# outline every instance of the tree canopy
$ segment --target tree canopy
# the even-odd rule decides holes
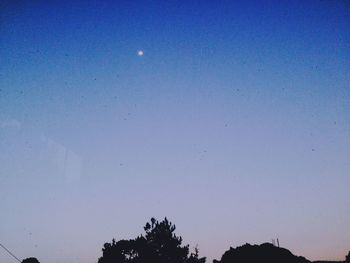
[[[103,255],[99,258],[98,263],[144,263],[148,262],[157,263],[205,263],[205,258],[199,258],[198,249],[196,248],[194,253],[189,253],[189,245],[182,245],[182,238],[174,233],[176,228],[175,225],[168,221],[167,218],[160,222],[153,218],[144,226],[145,235],[141,235],[134,239],[116,241],[114,238],[111,243],[105,243],[102,251]]]
[[[224,253],[220,261],[214,260],[214,263],[219,263],[248,262],[257,263],[261,262],[278,263],[282,262],[285,263],[311,263],[303,257],[299,257],[294,255],[288,250],[284,248],[277,247],[270,243],[265,243],[260,245],[254,245],[246,244],[242,246],[235,248],[231,248]]]
[[[28,258],[24,259],[21,263],[41,263],[38,261],[39,260],[33,257]]]

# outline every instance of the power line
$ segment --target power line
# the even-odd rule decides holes
[[[19,259],[10,251],[3,245],[0,243],[0,246],[14,258],[19,262],[23,262]]]

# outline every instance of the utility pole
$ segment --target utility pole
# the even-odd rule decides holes
[[[21,263],[21,260],[19,259],[10,251],[3,245],[0,243],[0,246],[9,254],[15,259],[19,262]]]

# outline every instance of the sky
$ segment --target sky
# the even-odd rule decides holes
[[[21,259],[33,256],[46,263],[94,263],[102,254],[102,245],[113,238],[120,239],[134,238],[143,232],[143,226],[152,216],[161,220],[165,216],[177,226],[176,232],[192,249],[198,244],[200,256],[206,256],[209,262],[220,257],[227,249],[249,243],[259,244],[279,237],[280,245],[311,260],[321,259],[342,260],[350,248],[350,5],[345,1],[48,1],[0,1],[0,242]],[[0,255],[0,262],[16,262],[2,249]]]

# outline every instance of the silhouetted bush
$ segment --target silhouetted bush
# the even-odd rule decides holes
[[[199,258],[198,253],[198,249],[196,249],[194,253],[189,254],[189,245],[181,246],[182,242],[182,238],[177,236],[174,232],[176,228],[174,225],[165,218],[162,222],[159,222],[153,218],[152,218],[150,223],[146,223],[144,228],[145,232],[145,236],[142,235],[134,239],[128,240],[121,240],[116,242],[113,238],[112,243],[105,243],[102,251],[103,255],[99,258],[98,263],[145,263],[149,262],[156,263],[205,263],[205,258]]]
[[[27,258],[22,261],[21,263],[40,263],[38,260],[38,259],[31,257],[32,258]]]
[[[260,263],[266,262],[269,263],[311,263],[307,259],[293,255],[289,250],[283,248],[277,247],[269,243],[265,243],[261,245],[252,245],[248,244],[235,248],[231,248],[224,253],[220,261],[215,260],[214,263]]]

